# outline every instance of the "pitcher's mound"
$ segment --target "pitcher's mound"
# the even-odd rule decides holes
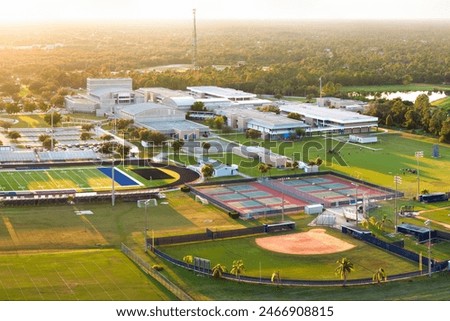
[[[307,232],[261,238],[257,238],[256,241],[257,245],[265,249],[276,252],[288,254],[308,255],[321,254],[327,254],[345,251],[354,247],[354,245],[327,234],[324,229],[312,229]]]

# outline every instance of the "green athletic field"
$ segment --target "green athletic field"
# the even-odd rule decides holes
[[[80,167],[78,168],[56,168],[29,170],[12,170],[0,171],[0,190],[5,191],[47,190],[55,190],[74,189],[78,191],[93,191],[110,190],[112,185],[111,178],[103,173],[95,167]],[[115,186],[120,189],[121,187],[119,183],[116,183]]]
[[[347,257],[354,263],[355,271],[350,274],[349,278],[370,278],[381,266],[390,274],[395,274],[414,271],[418,269],[417,265],[409,261],[376,248],[363,242],[358,241],[351,237],[334,230],[327,230],[327,233],[354,245],[354,248],[340,253],[317,255],[291,255],[272,252],[261,248],[255,243],[255,238],[264,237],[264,235],[252,237],[205,242],[159,247],[162,251],[180,260],[187,255],[191,255],[211,260],[212,267],[218,263],[224,265],[230,270],[234,260],[242,259],[245,266],[244,275],[256,277],[260,275],[268,279],[274,271],[280,271],[284,279],[300,279],[333,280],[337,278],[334,272],[336,267],[336,261],[343,257]]]
[[[173,300],[177,298],[153,280],[137,269],[131,261],[117,250],[95,250],[85,251],[43,253],[33,253],[26,255],[0,255],[0,262],[0,300],[21,300],[25,301],[34,300],[58,301],[62,300],[66,301],[91,300],[99,301],[108,300],[159,300]]]

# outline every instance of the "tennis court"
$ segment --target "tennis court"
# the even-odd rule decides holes
[[[278,213],[282,211],[298,211],[303,210],[304,206],[310,204],[322,204],[326,207],[333,207],[353,203],[357,199],[361,200],[362,198],[375,199],[387,198],[393,196],[393,191],[359,181],[328,173],[311,176],[284,177],[272,179],[265,179],[238,183],[224,182],[219,185],[202,185],[193,186],[194,193],[198,193],[208,198],[214,203],[228,210],[233,210],[250,217],[256,215]]]

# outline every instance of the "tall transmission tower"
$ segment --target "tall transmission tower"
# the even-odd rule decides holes
[[[196,10],[194,7],[193,12],[193,51],[192,64],[194,69],[197,69],[197,39],[196,20]]]

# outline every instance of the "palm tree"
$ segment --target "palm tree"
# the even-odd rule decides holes
[[[184,145],[184,141],[180,139],[173,141],[172,146],[175,155],[179,155],[178,154],[180,150],[183,146]]]
[[[373,282],[377,282],[375,283],[379,284],[383,281],[386,281],[387,279],[387,275],[383,268],[379,268],[374,274],[372,278]]]
[[[336,275],[339,275],[341,279],[344,279],[343,286],[346,286],[347,277],[349,273],[350,273],[354,270],[353,263],[348,259],[344,257],[337,261],[335,262],[339,265],[338,266],[335,271]]]
[[[268,172],[270,170],[271,166],[265,163],[260,163],[258,166],[258,170],[260,171],[261,175],[262,176]]]
[[[210,164],[206,164],[202,166],[201,171],[203,176],[206,180],[211,177],[213,176],[215,171],[213,166]]]
[[[190,265],[193,263],[194,259],[192,255],[188,255],[183,257],[183,263],[184,261],[187,265],[188,263],[188,268],[190,268]]]
[[[224,274],[227,270],[226,266],[222,265],[219,263],[212,268],[212,276],[215,278],[222,278],[223,272]]]
[[[280,273],[279,271],[274,271],[272,274],[271,278],[271,282],[277,284],[277,286],[280,285],[281,282]]]
[[[211,144],[208,142],[203,142],[202,145],[202,149],[203,147],[204,154],[208,155],[208,152],[211,147]]]
[[[230,272],[232,274],[234,274],[240,281],[240,277],[241,273],[245,270],[245,268],[244,264],[242,260],[234,260],[233,263],[232,268]]]

